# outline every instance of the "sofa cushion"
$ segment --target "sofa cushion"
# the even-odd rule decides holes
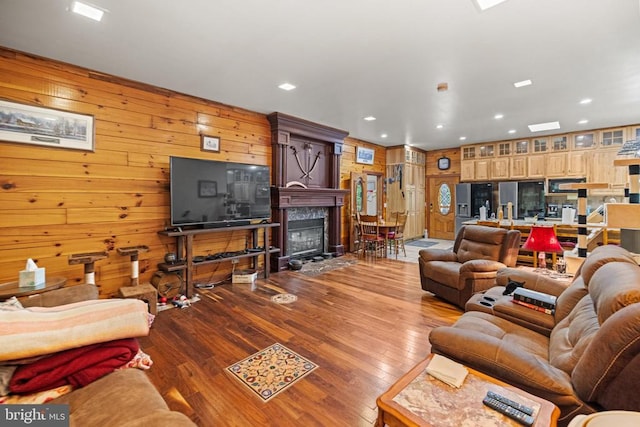
[[[581,276],[584,281],[586,287],[588,288],[592,277],[599,268],[608,263],[613,262],[628,262],[636,265],[635,261],[625,249],[621,247],[613,245],[605,245],[595,249],[584,261],[575,276]]]
[[[157,391],[144,372],[137,369],[124,369],[112,373],[86,386],[49,402],[53,404],[69,404],[70,410],[71,426],[81,426],[169,426],[194,425],[185,415],[177,412],[171,412],[162,397]]]
[[[570,313],[555,326],[550,335],[550,343],[548,351],[548,358],[550,363],[557,368],[562,370],[570,375],[594,335],[599,330],[599,325],[596,314],[593,307],[593,302],[589,296],[584,296],[576,305]]]
[[[429,336],[433,351],[448,356],[485,373],[515,385],[529,385],[527,391],[543,390],[541,397],[548,398],[554,395],[562,395],[573,394],[569,375],[547,363],[549,338],[504,319],[481,312],[467,312],[452,325],[434,328]]]
[[[464,235],[457,252],[458,260],[461,263],[475,259],[485,259],[496,260],[500,258],[500,253],[507,230],[475,226],[469,226],[464,229]]]
[[[425,276],[435,280],[449,287],[456,289],[460,289],[459,278],[461,264],[457,262],[431,261],[428,268],[423,269],[423,273]]]
[[[601,325],[614,313],[620,309],[634,303],[640,302],[640,276],[636,265],[624,262],[612,262],[601,267],[592,277],[589,292],[592,298],[598,314],[598,319]],[[611,281],[615,276],[615,282]]]

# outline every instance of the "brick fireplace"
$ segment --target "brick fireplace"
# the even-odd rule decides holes
[[[272,256],[271,263],[272,270],[279,271],[287,269],[291,252],[289,237],[289,223],[291,214],[293,220],[299,220],[300,208],[309,208],[313,211],[324,213],[324,251],[333,253],[336,257],[344,255],[344,247],[341,241],[341,212],[348,190],[340,189],[340,161],[344,139],[349,134],[343,131],[276,112],[269,115],[268,119],[271,125],[273,186],[271,192],[272,221],[281,223],[280,228],[274,229],[272,238],[274,246],[281,248],[279,253]]]

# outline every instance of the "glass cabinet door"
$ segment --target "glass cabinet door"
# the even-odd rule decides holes
[[[522,141],[518,141],[514,142],[514,150],[515,154],[528,154],[529,152],[530,143],[529,140],[520,140]]]

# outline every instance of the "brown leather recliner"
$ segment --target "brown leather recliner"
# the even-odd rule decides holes
[[[566,425],[576,414],[587,414],[602,410],[621,410],[640,411],[640,394],[636,391],[640,380],[640,268],[631,257],[621,254],[621,248],[603,246],[596,249],[584,262],[572,284],[557,298],[555,315],[547,315],[553,327],[549,335],[527,326],[532,321],[515,322],[505,317],[517,315],[516,311],[491,314],[479,311],[467,311],[451,326],[434,328],[429,336],[433,352],[441,354],[552,402],[562,410],[558,425]]]
[[[419,250],[419,263],[421,284],[422,288],[462,308],[473,294],[484,291],[496,285],[496,276],[498,269],[515,266],[520,245],[521,235],[519,231],[485,226],[468,225],[460,227],[454,244],[453,251],[429,248]]]

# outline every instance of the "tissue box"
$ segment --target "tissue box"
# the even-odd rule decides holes
[[[20,271],[19,276],[19,288],[25,287],[32,288],[45,287],[45,268],[41,267],[31,271],[25,270]]]

